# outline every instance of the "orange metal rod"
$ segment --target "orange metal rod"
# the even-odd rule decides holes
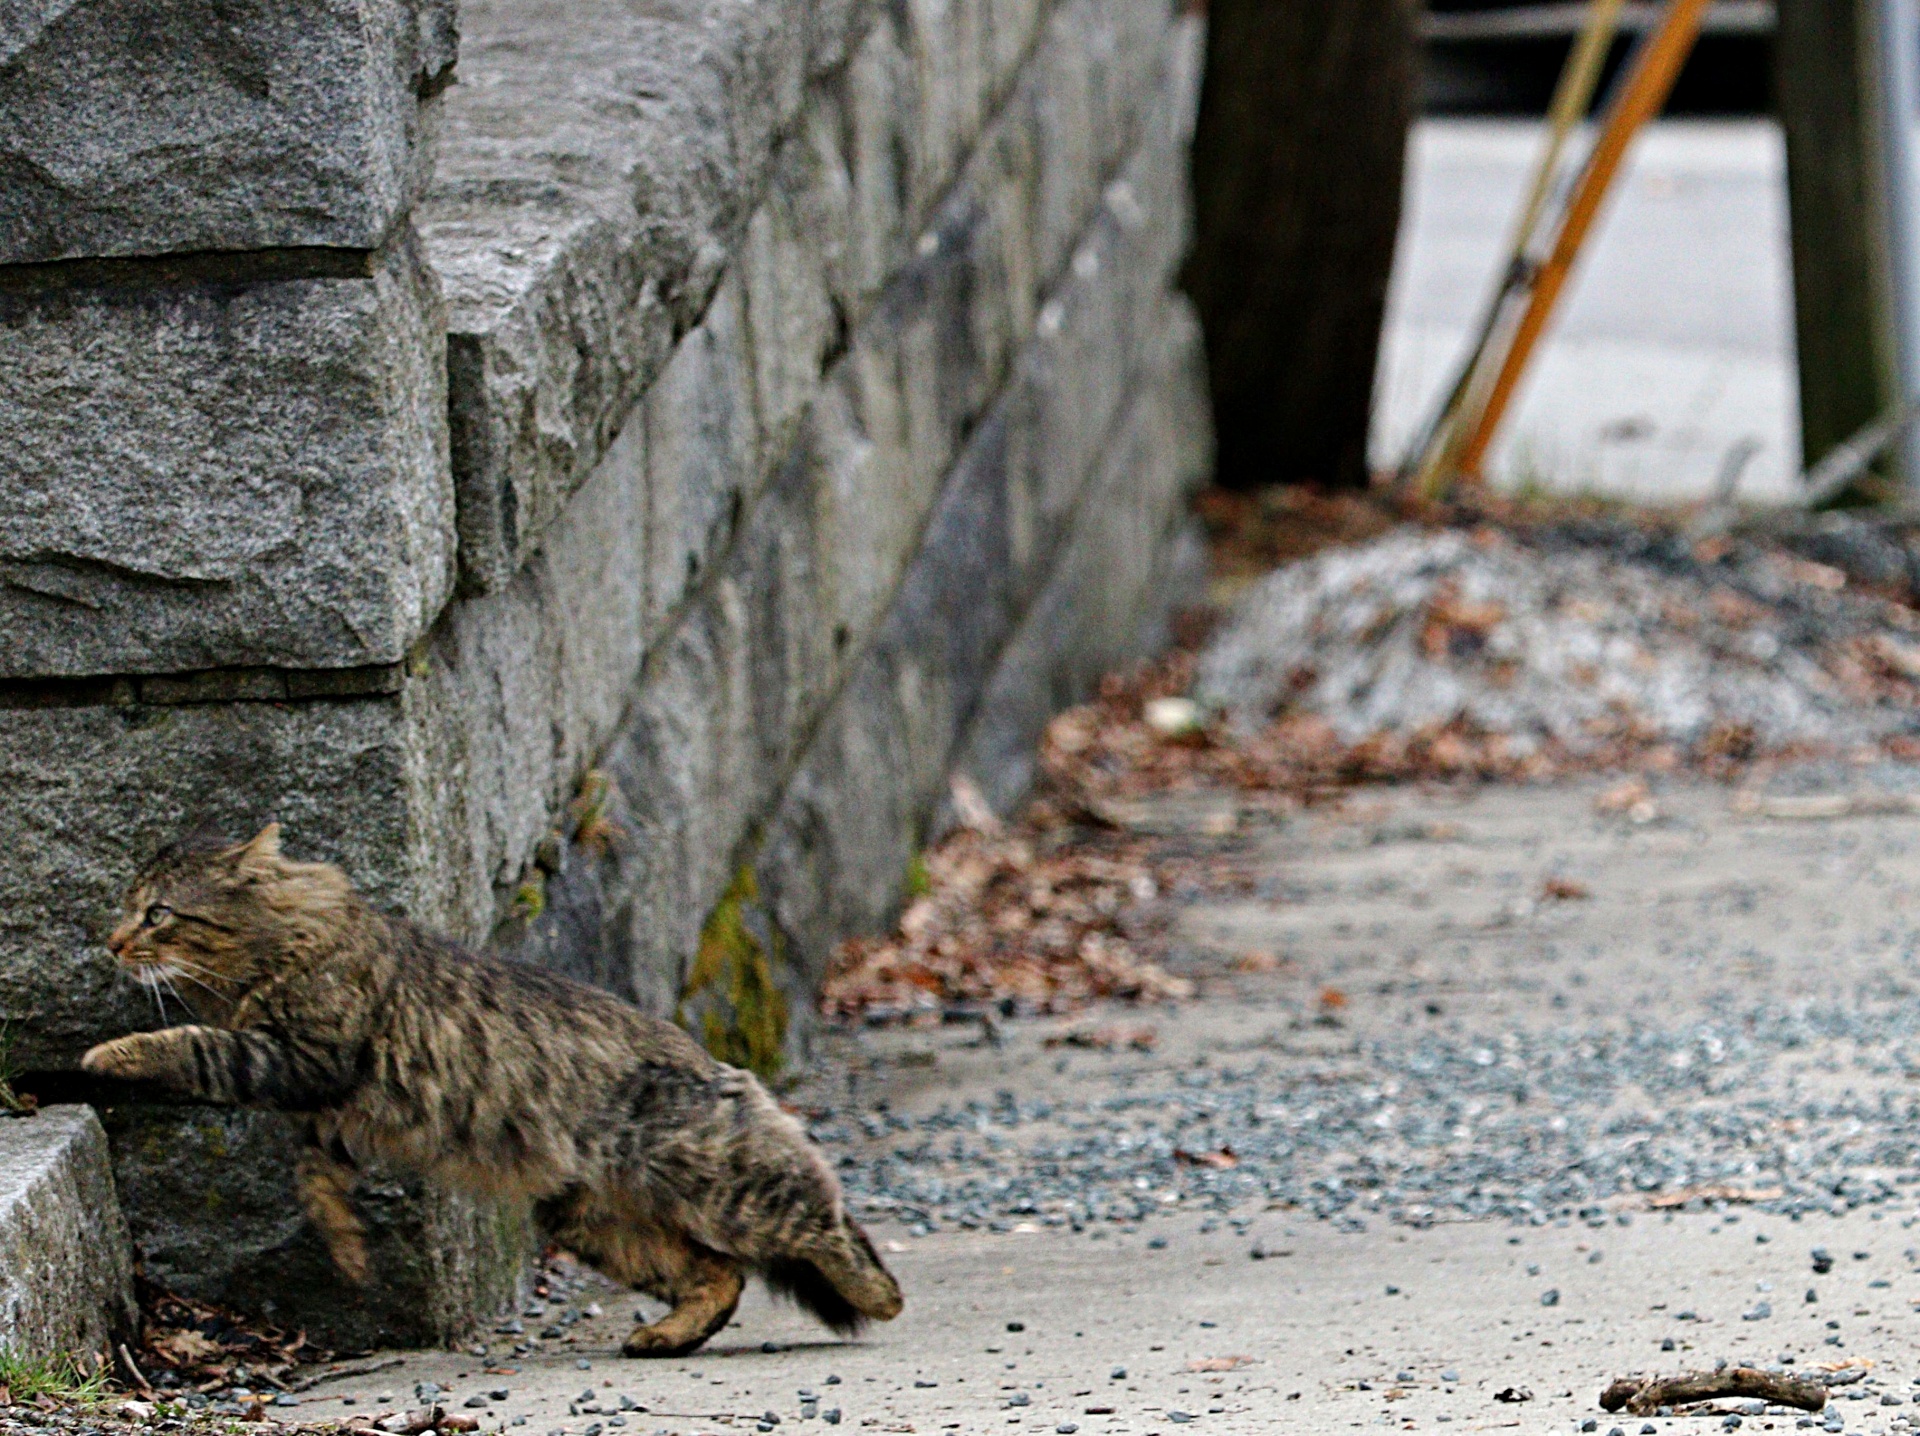
[[[1646,46],[1633,73],[1608,117],[1571,198],[1553,249],[1536,276],[1528,304],[1485,405],[1460,456],[1459,469],[1463,475],[1478,477],[1488,448],[1563,291],[1575,261],[1636,133],[1662,108],[1695,41],[1710,0],[1671,0],[1658,31]]]

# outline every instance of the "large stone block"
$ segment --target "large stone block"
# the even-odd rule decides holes
[[[121,975],[102,943],[118,912],[121,894],[140,863],[198,819],[235,833],[251,832],[271,816],[284,820],[297,852],[341,860],[378,902],[407,906],[416,896],[407,839],[410,783],[396,698],[368,700],[0,708],[0,827],[13,858],[0,869],[0,1019],[16,1040],[15,1062],[30,1068],[69,1068],[89,1045],[109,1035],[180,1019],[182,1008],[170,1006],[164,1020],[147,995]]]
[[[378,255],[348,258],[362,272],[334,278],[171,285],[101,283],[0,286],[0,567],[0,678],[166,672],[236,665],[329,668],[396,662],[435,617],[451,589],[455,558],[453,493],[447,470],[443,328],[436,289],[406,237]]]
[[[1166,340],[1167,364],[1155,381],[1143,387],[1077,515],[1070,538],[1050,568],[1048,581],[1003,654],[953,759],[954,768],[973,777],[994,807],[1007,812],[1032,784],[1036,744],[1048,720],[1061,709],[1089,697],[1101,676],[1162,645],[1169,611],[1204,597],[1203,553],[1180,496],[1201,483],[1211,466],[1210,428],[1197,323],[1183,301],[1171,309]]]
[[[653,651],[627,723],[599,761],[610,782],[606,812],[625,840],[590,849],[559,843],[541,918],[495,938],[530,958],[616,982],[669,1012],[707,912],[735,882],[761,831],[760,885],[803,961],[790,972],[789,1008],[799,1013],[826,934],[870,926],[893,901],[918,833],[1003,645],[1042,586],[1100,456],[1131,431],[1120,415],[1194,353],[1192,320],[1166,293],[1186,236],[1182,166],[1192,50],[1182,28],[1163,46],[1164,77],[1135,153],[1086,231],[997,403],[985,406],[999,380],[974,341],[978,309],[1010,309],[1004,267],[978,260],[994,208],[964,186],[943,212],[956,220],[886,295],[806,414],[799,445],[709,586],[694,592],[676,629]],[[1138,505],[1162,520],[1203,465],[1198,450],[1147,454],[1174,489],[1120,472],[1109,482],[1141,487]],[[1187,414],[1205,432],[1205,409]]]
[[[133,1332],[137,1319],[132,1290],[132,1254],[109,1163],[106,1138],[91,1108],[56,1104],[29,1117],[0,1119],[0,1349],[19,1360],[34,1361],[101,1352]]]
[[[888,9],[857,0],[785,0],[764,6],[684,4],[639,12],[613,1],[531,6],[480,2],[464,8],[463,84],[448,96],[439,176],[419,217],[430,255],[450,297],[454,455],[461,499],[462,570],[471,589],[498,588],[533,550],[667,363],[675,341],[701,318],[722,274],[753,242],[747,231],[779,164],[780,140],[812,147],[860,224],[827,223],[861,252],[834,265],[856,279],[828,333],[847,333],[911,251],[921,222],[950,187],[995,103],[1027,57],[1045,9],[1040,0],[955,0]],[[1160,6],[1130,3],[1125,9],[1166,19]],[[770,328],[763,343],[769,351],[788,334]],[[807,222],[833,221],[815,204]]]
[[[282,247],[376,248],[419,192],[429,167],[422,105],[443,85],[455,58],[455,0],[311,0],[295,6],[269,0],[24,0],[0,16],[0,195],[0,264]]]
[[[301,1212],[292,1178],[299,1138],[291,1119],[270,1113],[115,1098],[100,1109],[111,1145],[112,1164],[145,1276],[170,1290],[264,1318],[336,1349],[445,1345],[471,1332],[476,1321],[511,1307],[524,1293],[525,1276],[537,1248],[524,1210],[483,1205],[406,1179],[371,1172],[358,1182],[351,1197],[367,1228],[373,1280],[363,1289],[351,1289],[338,1276],[321,1240]]]
[[[447,288],[454,354],[453,407],[465,577],[473,589],[498,588],[536,547],[665,363],[675,338],[697,323],[726,264],[733,237],[756,205],[777,137],[797,116],[812,65],[833,60],[841,41],[824,44],[812,0],[634,6],[609,0],[523,5],[480,0],[463,8],[463,84],[447,97],[439,176],[419,216],[429,253]],[[845,6],[822,7],[846,28]]]

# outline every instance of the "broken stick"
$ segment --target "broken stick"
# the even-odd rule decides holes
[[[1611,1413],[1624,1409],[1631,1415],[1655,1415],[1661,1407],[1676,1408],[1720,1398],[1758,1398],[1771,1404],[1811,1411],[1822,1410],[1828,1398],[1827,1384],[1822,1379],[1779,1374],[1753,1368],[1731,1367],[1720,1371],[1688,1373],[1670,1377],[1629,1377],[1612,1382],[1599,1397],[1602,1409]]]

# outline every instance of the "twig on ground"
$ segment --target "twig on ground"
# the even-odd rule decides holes
[[[1722,1185],[1709,1185],[1685,1188],[1653,1195],[1646,1199],[1646,1207],[1655,1210],[1682,1209],[1694,1201],[1734,1203],[1755,1203],[1778,1200],[1784,1195],[1784,1189],[1779,1187],[1745,1188]]]
[[[395,1356],[332,1369],[284,1388],[295,1393],[304,1392],[332,1380],[370,1374],[404,1365],[404,1356]]]
[[[1614,1381],[1600,1395],[1600,1406],[1609,1413],[1625,1410],[1631,1415],[1654,1415],[1663,1407],[1675,1409],[1724,1397],[1761,1399],[1771,1404],[1819,1412],[1828,1400],[1828,1383],[1817,1378],[1785,1375],[1747,1367],[1731,1367],[1715,1372],[1697,1372],[1668,1377],[1629,1377]]]
[[[147,1397],[153,1397],[153,1389],[125,1343],[119,1343],[118,1353],[127,1375],[135,1386]]]

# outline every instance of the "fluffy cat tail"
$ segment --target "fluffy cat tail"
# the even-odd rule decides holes
[[[869,1320],[887,1321],[898,1315],[904,1304],[898,1283],[884,1265],[864,1230],[853,1220],[843,1217],[839,1232],[826,1244],[767,1263],[763,1274],[771,1290],[794,1301],[834,1331],[844,1335],[858,1334]]]

